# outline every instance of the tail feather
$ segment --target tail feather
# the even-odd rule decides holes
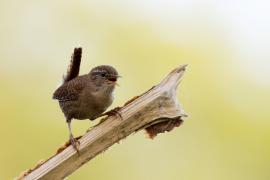
[[[69,66],[66,74],[63,78],[63,83],[67,82],[73,79],[79,75],[80,66],[82,53],[82,48],[80,47],[78,48],[74,48],[74,52],[73,52]]]

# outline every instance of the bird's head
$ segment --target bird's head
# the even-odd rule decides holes
[[[89,74],[91,78],[95,84],[96,85],[100,87],[103,87],[114,88],[116,84],[117,86],[117,80],[120,76],[118,74],[117,70],[111,66],[107,65],[100,65],[102,66],[98,66],[92,69]]]

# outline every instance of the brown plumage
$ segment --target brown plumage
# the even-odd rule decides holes
[[[98,66],[94,68],[86,75],[78,76],[81,56],[81,48],[79,48],[74,50],[73,58],[72,59],[67,74],[64,79],[64,83],[53,93],[53,99],[59,100],[59,104],[66,118],[68,125],[70,133],[70,140],[73,146],[77,149],[76,141],[72,134],[71,129],[71,119],[77,119],[81,120],[88,119],[93,120],[103,113],[112,104],[113,100],[113,91],[115,87],[118,76],[118,72],[111,66],[105,65]]]
[[[71,80],[79,75],[80,66],[82,53],[82,48],[74,48],[74,51],[71,58],[70,64],[68,68],[67,73],[63,78],[63,83],[67,82]]]

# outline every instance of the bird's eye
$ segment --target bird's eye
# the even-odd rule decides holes
[[[107,75],[104,73],[102,73],[101,76],[104,77]]]

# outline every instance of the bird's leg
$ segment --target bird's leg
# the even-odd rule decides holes
[[[118,116],[122,119],[122,116],[119,112],[119,111],[121,108],[122,107],[117,107],[113,109],[104,113],[103,113],[96,118],[104,116],[107,116],[105,115],[109,116],[113,116],[117,115]]]
[[[72,133],[71,126],[71,120],[67,120],[69,132],[70,140],[70,142],[74,149],[79,153],[79,148],[78,150],[80,143],[76,138],[75,139]]]

